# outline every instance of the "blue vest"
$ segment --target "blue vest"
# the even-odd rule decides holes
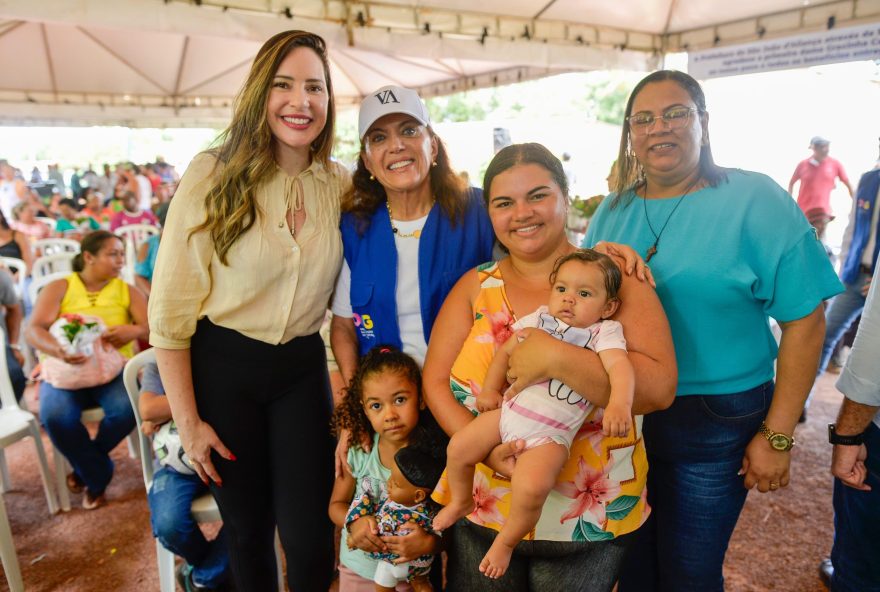
[[[397,277],[397,252],[388,212],[385,207],[378,207],[371,218],[369,226],[362,235],[358,233],[358,221],[352,213],[343,214],[341,223],[344,257],[351,271],[350,299],[361,356],[377,344],[387,344],[402,347],[397,317],[396,289]],[[419,239],[419,258],[418,269],[420,306],[425,342],[429,340],[434,321],[446,296],[461,276],[470,269],[492,258],[494,233],[479,189],[470,189],[468,195],[468,206],[462,218],[453,224],[436,202],[430,211]]]
[[[863,252],[871,235],[871,225],[874,209],[877,205],[877,195],[880,188],[880,169],[875,169],[864,174],[860,179],[855,197],[856,203],[853,225],[853,235],[849,250],[841,272],[841,277],[845,284],[854,284],[858,279]],[[875,244],[871,268],[875,269],[880,243],[880,235],[878,235]]]

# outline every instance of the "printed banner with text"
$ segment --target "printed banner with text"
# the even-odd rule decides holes
[[[746,44],[692,52],[688,54],[688,73],[698,79],[703,79],[805,67],[842,62],[880,59],[880,22],[867,25],[822,31],[798,36],[762,41]]]

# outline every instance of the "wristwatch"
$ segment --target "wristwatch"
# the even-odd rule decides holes
[[[863,433],[852,435],[841,435],[836,432],[836,424],[832,423],[828,425],[828,437],[829,443],[836,445],[857,446],[863,444]]]
[[[795,442],[794,438],[782,433],[771,431],[763,421],[758,432],[767,439],[773,449],[780,451],[789,451],[794,446]]]

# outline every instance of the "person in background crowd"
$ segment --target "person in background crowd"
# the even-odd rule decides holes
[[[66,185],[58,164],[57,163],[48,165],[48,180],[53,183],[55,188],[59,194],[64,198],[67,194]]]
[[[81,183],[83,186],[83,191],[87,188],[91,188],[93,190],[97,190],[97,186],[99,178],[97,174],[93,169],[90,163],[82,176]]]
[[[17,402],[22,399],[26,385],[26,379],[23,371],[24,361],[20,343],[20,333],[23,317],[23,308],[15,288],[15,284],[12,276],[8,269],[2,268],[0,272],[0,331],[5,332],[6,342],[6,349],[5,354],[8,373]]]
[[[79,213],[83,216],[88,216],[99,222],[102,228],[109,228],[109,219],[105,218],[106,211],[102,206],[101,194],[95,189],[91,187],[85,187],[78,202],[83,206]]]
[[[141,210],[148,211],[152,210],[153,187],[149,178],[145,175],[145,171],[144,167],[139,167],[133,163],[129,163],[129,167],[134,175],[138,188],[137,194],[139,198],[139,206]]]
[[[25,262],[27,269],[27,273],[29,276],[33,263],[33,251],[28,237],[24,234],[12,228],[4,216],[0,213],[0,256],[20,259]]]
[[[79,167],[74,167],[73,172],[70,178],[70,185],[71,195],[76,199],[81,193],[83,188],[79,171],[80,171]]]
[[[13,220],[12,210],[16,204],[25,199],[27,186],[23,179],[18,177],[14,168],[7,163],[0,164],[0,211],[7,220]]]
[[[103,166],[101,175],[97,177],[95,188],[100,195],[106,199],[113,198],[116,181],[116,175],[112,171],[110,165],[105,163]]]
[[[51,235],[51,230],[47,224],[41,221],[36,219],[34,206],[28,200],[17,204],[13,209],[13,217],[12,228],[29,237],[32,241],[47,238]]]
[[[154,165],[148,163],[141,167],[142,174],[147,177],[150,182],[151,186],[152,194],[155,195],[158,189],[162,182],[161,178],[156,171]]]
[[[115,214],[110,221],[110,230],[114,232],[121,227],[129,225],[142,224],[157,226],[160,223],[151,210],[142,210],[139,206],[139,200],[137,195],[131,192],[126,192],[122,198],[123,210]]]
[[[73,199],[65,198],[58,203],[58,210],[60,215],[56,224],[56,237],[71,238],[75,240],[81,240],[84,235],[96,230],[100,230],[100,224],[93,218],[87,215],[81,215],[77,208],[77,204]]]
[[[843,259],[840,277],[846,289],[843,293],[835,297],[826,311],[826,331],[816,377],[818,379],[826,369],[839,342],[862,312],[867,294],[880,252],[880,242],[878,238],[880,223],[880,159],[872,170],[863,174],[858,184],[848,225],[845,233],[841,252]],[[806,420],[806,406],[802,416],[802,422]],[[807,402],[809,406],[815,385]]]
[[[34,166],[31,173],[31,178],[30,182],[33,184],[38,184],[42,183],[42,176],[40,171],[38,167]]]
[[[678,367],[676,396],[671,408],[645,416],[643,431],[649,466],[647,497],[653,513],[636,537],[621,574],[620,592],[661,590],[720,592],[724,586],[722,567],[728,544],[750,488],[770,493],[788,485],[794,430],[815,372],[824,331],[823,301],[842,290],[823,247],[789,195],[766,175],[716,166],[712,156],[705,96],[697,80],[681,72],[662,69],[639,81],[627,102],[619,152],[616,188],[623,188],[603,201],[590,223],[583,246],[606,240],[629,244],[649,260],[657,283],[657,293],[670,321]],[[774,362],[778,349],[769,329],[768,316],[775,318],[782,328],[774,385]]]
[[[114,346],[126,359],[134,356],[134,341],[148,338],[149,330],[145,297],[138,289],[123,282],[119,277],[125,262],[123,241],[109,232],[99,230],[85,236],[82,241],[82,251],[74,257],[72,275],[49,283],[39,294],[26,333],[27,342],[42,353],[72,365],[83,364],[88,360],[84,354],[69,354],[48,330],[60,316],[66,314],[99,316],[107,328],[97,347]],[[105,504],[105,491],[112,477],[114,466],[109,454],[135,426],[135,420],[123,382],[121,369],[119,374],[108,382],[73,390],[56,387],[45,380],[40,385],[40,417],[53,444],[73,466],[73,472],[67,478],[67,487],[74,493],[84,493],[82,504],[85,510],[95,509]],[[91,438],[81,419],[82,411],[99,405],[105,413],[95,437]]]
[[[876,268],[852,351],[836,384],[844,398],[835,424],[829,425],[829,442],[834,445],[830,470],[835,477],[833,499],[835,532],[830,561],[824,561],[819,570],[824,582],[835,592],[872,592],[880,590],[880,564],[877,560],[880,555],[880,366],[877,362],[877,354],[880,349],[880,274]]]
[[[158,218],[159,228],[159,234],[149,236],[138,248],[135,270],[135,284],[149,297],[151,290],[151,284],[157,256],[166,218],[167,210],[166,208]]]
[[[835,181],[838,177],[847,188],[851,198],[853,194],[853,189],[841,163],[829,155],[830,141],[820,136],[814,136],[809,145],[813,153],[812,157],[801,161],[797,166],[789,183],[788,192],[793,195],[794,185],[800,180],[800,185],[797,198],[798,205],[817,232],[820,240],[824,241],[827,224],[834,219],[830,203],[830,195],[835,185]]]
[[[303,31],[286,31],[273,36],[260,48],[237,100],[232,120],[214,150],[198,155],[191,163],[172,202],[157,259],[149,305],[157,362],[182,442],[195,470],[210,487],[221,511],[228,542],[236,590],[274,591],[277,583],[273,542],[276,525],[287,560],[287,581],[292,591],[327,591],[334,572],[333,526],[326,512],[333,481],[333,440],[328,428],[332,403],[324,347],[318,332],[343,258],[339,227],[340,198],[350,184],[347,170],[330,159],[334,133],[335,109],[325,42],[319,36]]]
[[[161,468],[156,471],[147,497],[151,515],[151,524],[154,535],[164,547],[184,560],[177,569],[177,580],[184,592],[202,592],[225,589],[230,575],[229,556],[227,551],[224,532],[222,528],[212,541],[207,540],[192,515],[192,501],[209,492],[209,488],[193,470],[185,472],[187,459],[179,459],[185,468],[172,462],[164,463],[160,457]],[[156,363],[150,361],[143,369],[138,407],[142,422],[142,431],[149,436],[155,435],[163,425],[172,420],[172,414]],[[170,426],[162,441],[165,446],[179,450],[179,435],[174,427]]]

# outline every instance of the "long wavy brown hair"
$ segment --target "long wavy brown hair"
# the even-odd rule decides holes
[[[255,199],[257,189],[275,173],[276,167],[273,150],[274,137],[267,122],[267,103],[272,82],[280,64],[290,52],[299,47],[311,48],[322,61],[328,96],[327,118],[324,128],[312,144],[312,159],[328,165],[334,139],[335,103],[325,42],[320,36],[305,31],[293,30],[276,34],[261,46],[242,89],[236,97],[232,119],[229,126],[217,139],[217,146],[208,152],[216,156],[219,169],[205,198],[206,220],[189,234],[205,230],[210,233],[219,259],[225,266],[229,250],[239,237],[251,228],[259,214]]]
[[[462,178],[453,170],[444,144],[431,128],[427,127],[428,133],[437,143],[436,166],[431,166],[429,174],[430,187],[433,196],[453,225],[462,219],[467,206],[467,187]],[[370,218],[387,199],[386,191],[379,181],[372,178],[364,162],[365,147],[362,142],[356,168],[352,180],[352,186],[342,199],[342,211],[353,213],[357,219],[357,228],[361,234],[366,231],[370,223]]]
[[[345,390],[342,400],[334,411],[332,422],[333,433],[338,437],[342,430],[350,430],[349,446],[360,446],[362,442],[372,442],[374,431],[364,409],[363,386],[367,378],[386,372],[398,374],[408,379],[416,387],[416,392],[421,393],[421,374],[417,364],[413,358],[390,345],[376,345],[362,358],[349,386]]]

